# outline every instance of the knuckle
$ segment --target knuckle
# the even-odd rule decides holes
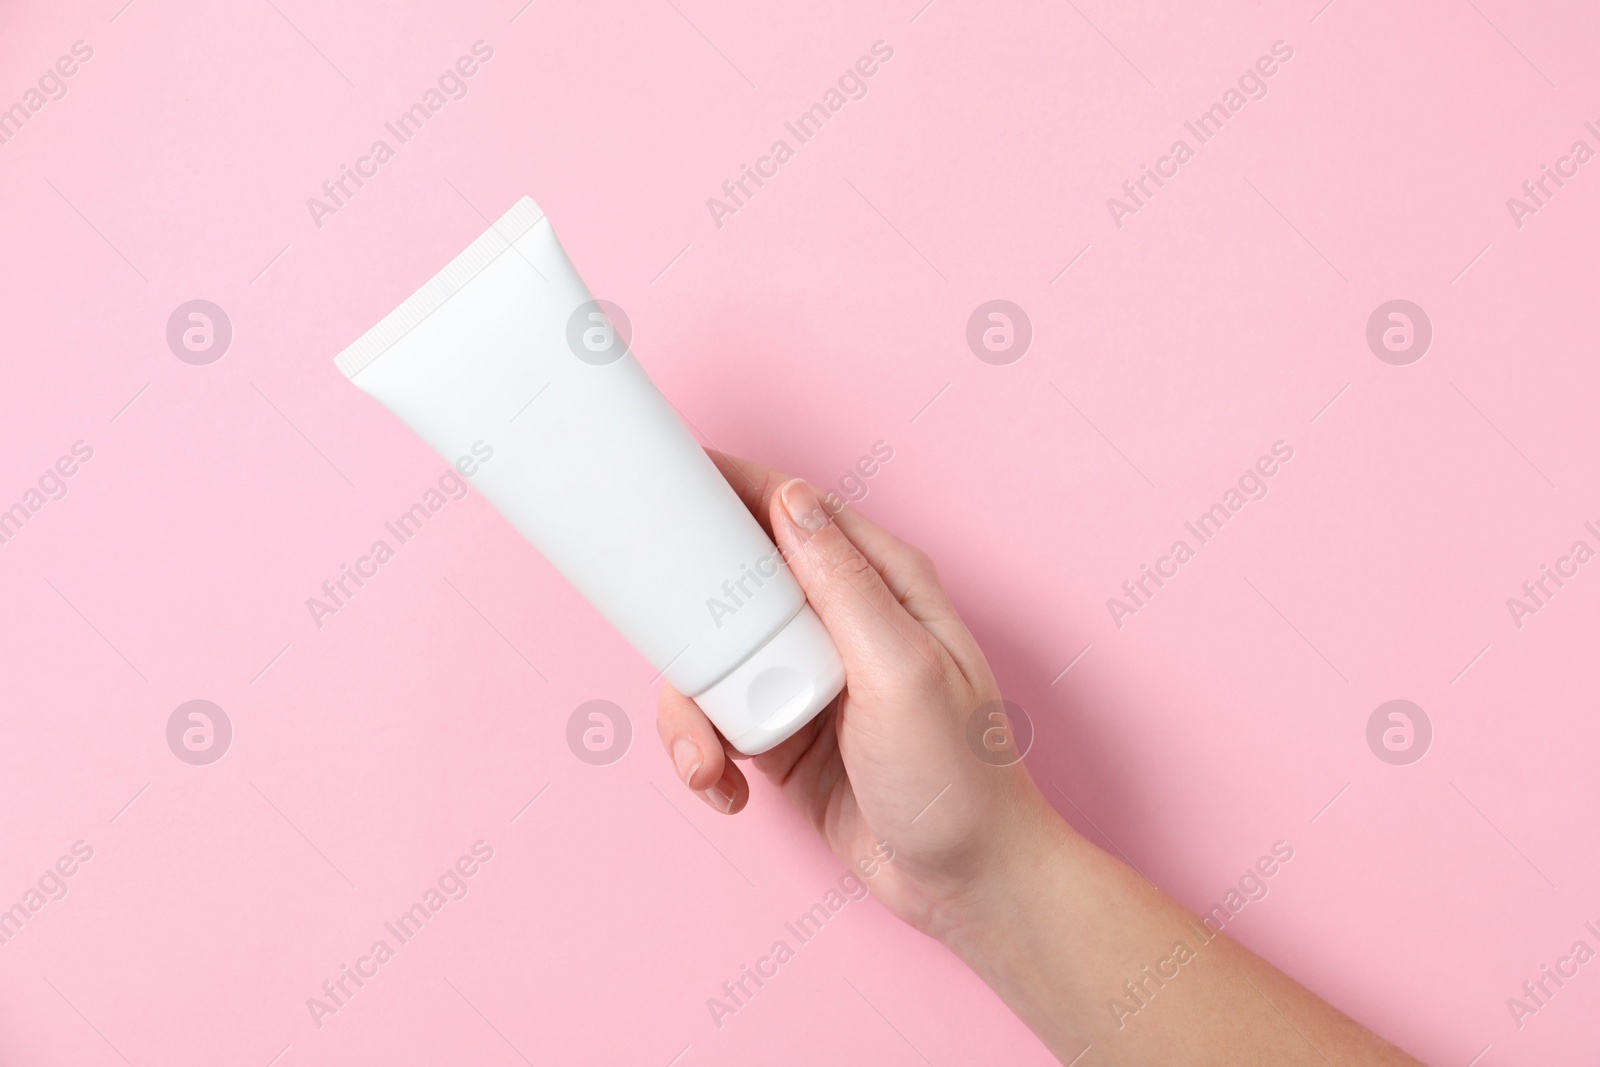
[[[937,583],[939,579],[936,565],[932,557],[925,551],[914,546],[906,545],[906,558],[908,569],[912,574],[926,581]]]
[[[920,654],[913,654],[906,666],[906,678],[909,688],[919,695],[924,702],[935,704],[943,702],[948,680],[944,672],[934,663],[929,661],[930,654],[924,649],[919,649]]]
[[[879,576],[869,562],[852,546],[845,542],[841,536],[828,545],[822,554],[823,569],[828,579],[858,587],[866,583],[879,581]]]
[[[933,650],[922,646],[920,642],[913,648],[902,647],[902,653],[894,657],[894,676],[893,689],[900,698],[919,708],[937,709],[948,707],[952,703],[951,679]]]

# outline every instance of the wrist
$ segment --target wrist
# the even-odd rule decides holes
[[[1050,903],[1067,880],[1086,841],[1050,807],[1030,781],[1000,833],[988,836],[983,854],[976,860],[973,876],[939,897],[927,932],[970,963],[972,954],[986,952],[1002,947],[997,943],[1019,928],[1019,922]]]
[[[1103,889],[1107,865],[1115,863],[1056,814],[1034,789],[1039,811],[1017,821],[1017,838],[1006,855],[996,857],[987,876],[974,882],[969,893],[949,902],[935,935],[1003,1000],[1064,1064],[1082,1054],[1088,1022],[1084,1006],[1095,1001],[1094,959],[1106,950]]]

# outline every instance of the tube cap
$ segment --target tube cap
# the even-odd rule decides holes
[[[745,755],[757,755],[774,747],[791,736],[832,701],[845,686],[844,665],[822,622],[808,603],[787,624],[728,675],[693,698],[732,745]]]

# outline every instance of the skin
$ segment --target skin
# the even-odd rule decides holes
[[[665,685],[660,696],[657,730],[681,780],[717,812],[736,815],[750,800],[744,760],[782,791],[851,870],[874,870],[866,882],[873,896],[898,918],[943,943],[982,977],[1062,1063],[1135,1065],[1417,1064],[1410,1056],[1374,1035],[1220,932],[1206,926],[1152,883],[1080,835],[1051,808],[1020,761],[1004,767],[979,758],[968,742],[968,723],[987,704],[1001,695],[982,651],[956,613],[928,556],[871,523],[854,510],[825,508],[809,485],[757,464],[712,452],[712,459],[775,541],[843,656],[847,688],[829,708],[774,750],[748,758],[730,747],[693,701]]]

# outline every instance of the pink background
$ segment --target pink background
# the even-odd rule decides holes
[[[1006,688],[1038,724],[1032,769],[1065,816],[1195,909],[1209,908],[1278,840],[1296,854],[1228,930],[1351,1014],[1435,1064],[1576,1064],[1596,1049],[1600,963],[1590,964],[1519,1030],[1505,1001],[1600,921],[1595,643],[1600,564],[1590,563],[1519,630],[1505,602],[1600,520],[1593,321],[1600,162],[1591,162],[1519,230],[1504,201],[1600,122],[1599,14],[1580,2],[1042,3],[773,4],[464,0],[449,4],[25,0],[0,7],[0,106],[10,106],[79,39],[94,55],[0,152],[4,388],[0,390],[0,507],[10,507],[80,438],[94,455],[0,552],[4,745],[0,747],[0,908],[12,905],[79,839],[94,855],[0,952],[0,1063],[299,1065],[353,1062],[737,1064],[1050,1062],[1038,1042],[952,957],[869,902],[852,904],[719,1031],[705,1005],[840,876],[835,860],[764,784],[743,817],[723,819],[680,788],[654,737],[652,672],[478,496],[448,506],[320,630],[304,605],[443,472],[444,461],[335,371],[331,359],[526,193],[543,205],[592,289],[629,310],[639,358],[707,441],[832,486],[879,440],[894,448],[861,509],[932,553]],[[1105,603],[1280,439],[1295,457],[1140,613],[1116,627]],[[480,838],[495,857],[320,1030],[305,1002]],[[1295,51],[1254,100],[1119,229],[1105,204],[1279,39]],[[895,50],[868,86],[720,229],[705,204],[880,39]],[[469,85],[320,229],[305,205],[479,39],[495,50]],[[1409,767],[1381,763],[1364,739],[1372,709],[1394,697],[1418,702],[1434,725],[1432,749]],[[568,714],[596,697],[622,705],[636,736],[620,763],[590,767],[565,747]],[[1419,363],[1391,367],[1366,347],[1367,316],[1395,297],[1423,306],[1436,336]],[[966,347],[967,316],[995,297],[1024,307],[1035,337],[1020,362],[989,366]],[[226,709],[235,737],[219,763],[185,765],[164,740],[173,708],[202,697]],[[166,347],[168,315],[195,297],[226,309],[235,338],[220,362],[189,366]]]

